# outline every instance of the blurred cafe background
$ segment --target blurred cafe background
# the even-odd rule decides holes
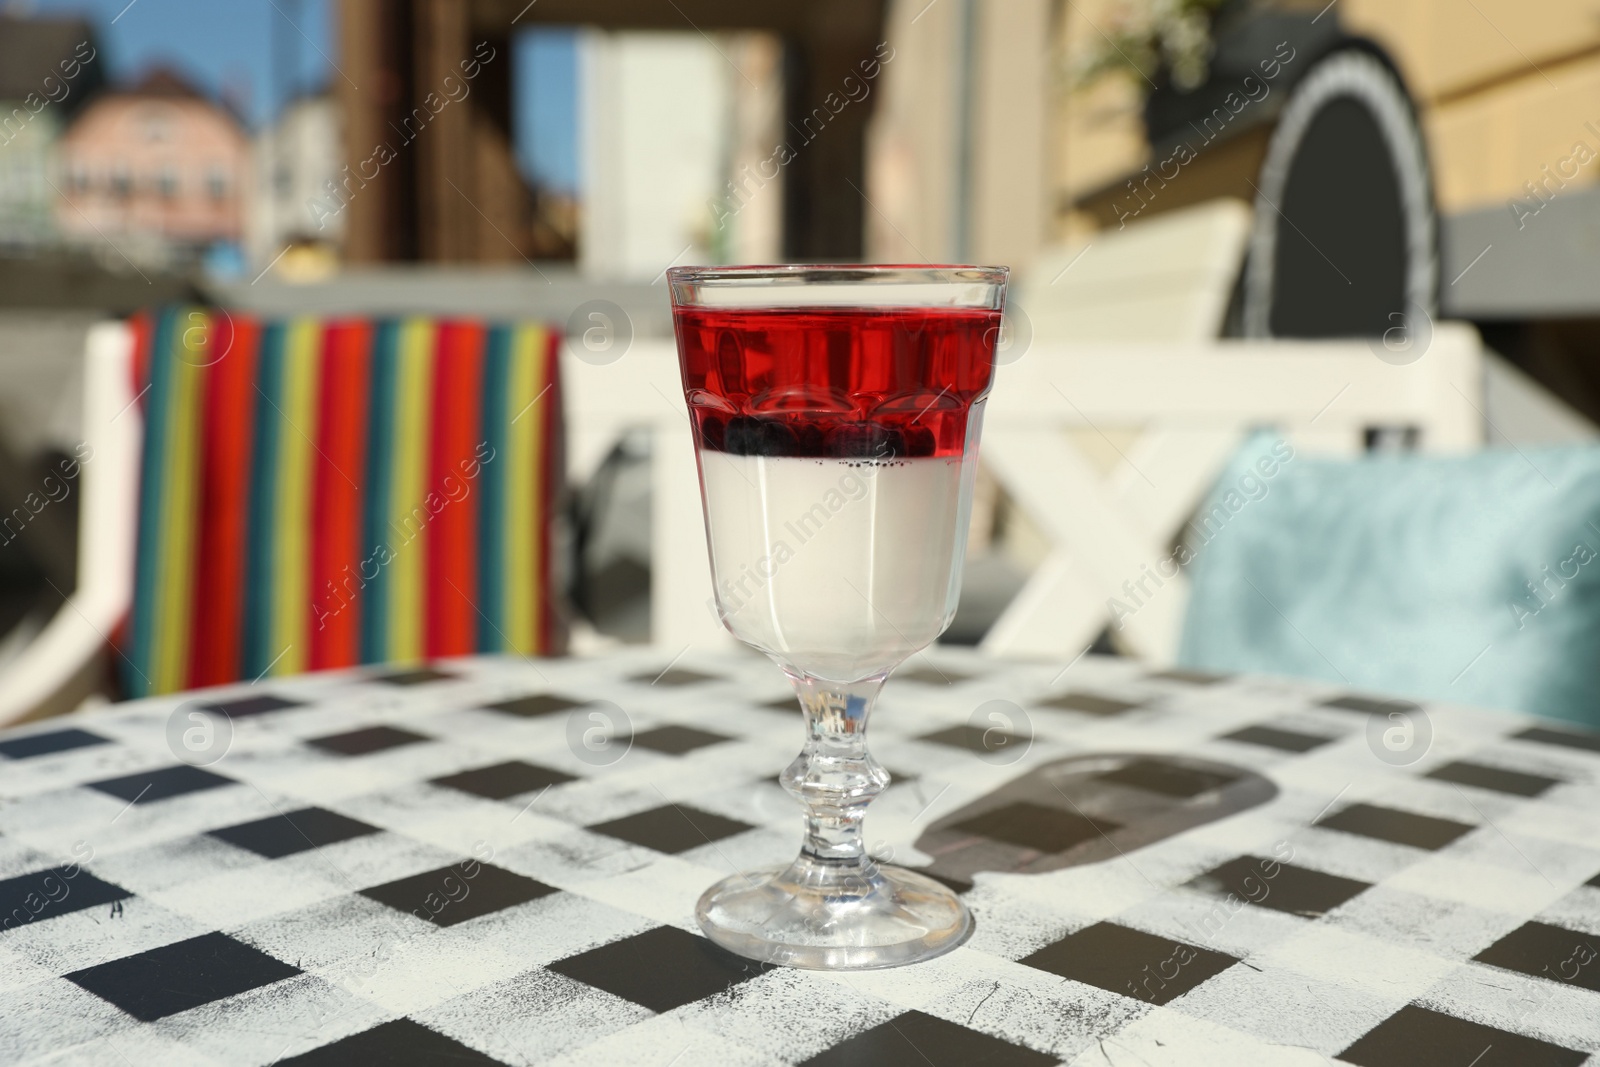
[[[367,660],[413,661],[481,650],[586,654],[652,641],[668,651],[726,644],[715,617],[673,347],[665,270],[692,263],[899,262],[1006,264],[1013,271],[960,607],[945,641],[1068,667],[1086,649],[1192,671],[1252,670],[1341,681],[1374,692],[1600,720],[1600,22],[1579,0],[9,0],[0,12],[0,724],[118,698]],[[317,482],[319,456],[337,468],[341,419],[376,425],[406,403],[363,392],[347,409],[317,366],[349,338],[455,337],[451,323],[537,324],[543,333],[481,333],[493,347],[549,337],[551,366],[502,431],[537,486],[511,536],[540,546],[528,559],[507,548],[507,581],[532,598],[521,623],[472,622],[374,638],[385,613],[447,594],[403,556],[415,542],[461,547],[451,509],[416,511],[431,484],[400,461],[360,545]],[[237,410],[255,412],[256,430],[186,413],[181,375],[151,370],[163,344],[202,354],[192,361],[195,412],[226,388],[228,361],[282,357],[283,381],[256,378]],[[328,555],[397,538],[408,514],[422,516],[345,598]],[[269,496],[279,537],[262,550],[279,614],[254,622],[253,532]],[[368,501],[381,464],[359,440],[347,483]],[[511,619],[483,564],[471,599],[478,617]],[[241,503],[272,470],[306,470]],[[297,351],[321,385],[295,393]]]

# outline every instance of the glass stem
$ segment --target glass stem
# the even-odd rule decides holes
[[[796,866],[807,881],[841,884],[856,883],[864,891],[876,877],[876,864],[865,848],[862,828],[867,806],[890,783],[889,773],[869,754],[865,733],[867,720],[887,675],[879,675],[845,686],[791,673],[790,679],[802,705],[806,726],[805,748],[781,775],[780,783],[805,808],[805,841]]]

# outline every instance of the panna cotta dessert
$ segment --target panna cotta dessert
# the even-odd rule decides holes
[[[688,308],[676,311],[686,395],[694,422],[717,610],[734,636],[812,677],[848,682],[887,672],[943,632],[957,607],[982,409],[992,372],[991,360],[972,356],[992,351],[1000,313],[971,308]]]

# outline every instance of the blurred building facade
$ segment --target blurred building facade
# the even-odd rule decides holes
[[[651,281],[671,264],[719,261],[770,262],[781,259],[782,173],[770,156],[783,139],[780,121],[782,95],[781,44],[768,33],[722,33],[715,42],[686,34],[655,31],[592,32],[582,37],[582,230],[580,265],[590,277]]]
[[[330,93],[301,96],[288,104],[275,122],[258,133],[252,142],[253,195],[247,207],[247,241],[250,261],[265,266],[290,245],[319,250],[332,260],[344,237],[346,218],[334,193],[345,158],[338,103]]]
[[[1343,0],[1331,10],[1313,0],[1225,6],[1216,23],[1218,47],[1269,20],[1278,37],[1260,40],[1269,56],[1277,39],[1311,47],[1289,65],[1317,59],[1317,53],[1343,39],[1369,42],[1392,62],[1413,101],[1429,147],[1438,206],[1445,215],[1527,198],[1545,177],[1543,169],[1570,156],[1575,140],[1596,137],[1585,125],[1600,116],[1594,104],[1600,85],[1600,26],[1591,6],[1578,0],[1548,0],[1534,8],[1507,0],[1486,0],[1465,9],[1453,0]],[[1076,0],[1062,9],[1054,33],[1061,60],[1055,131],[1064,148],[1052,169],[1060,223],[1066,228],[1094,228],[1106,215],[1097,200],[1139,171],[1148,159],[1146,99],[1154,86],[1129,69],[1084,85],[1071,85],[1070,74],[1107,43],[1097,28],[1119,25],[1125,0]],[[1207,163],[1241,176],[1260,168],[1275,106],[1247,125],[1251,137]],[[1562,178],[1576,186],[1596,185],[1600,176],[1588,169]]]
[[[58,234],[55,219],[56,195],[52,187],[54,149],[62,127],[60,115],[42,112],[6,135],[0,143],[0,243],[13,247],[33,248],[52,242]],[[16,115],[18,108],[13,103],[10,114]]]
[[[534,24],[589,27],[584,47],[585,182],[581,230],[594,244],[579,257],[596,271],[655,275],[681,255],[848,260],[862,256],[867,127],[876,101],[867,92],[862,63],[880,66],[885,0],[829,0],[800,6],[769,0],[688,0],[673,6],[646,0],[545,0],[535,5],[501,0],[340,0],[340,65],[354,84],[377,86],[369,92],[338,86],[348,135],[348,257],[354,262],[518,262],[535,246],[537,200],[516,170],[511,142],[510,36]]]
[[[868,145],[864,222],[867,259],[882,262],[996,262],[1021,268],[1031,263],[1050,235],[1046,189],[1052,155],[1049,120],[1052,95],[1053,32],[1063,6],[1058,0],[960,0],[932,5],[894,0],[888,7]]]
[[[1264,0],[1216,4],[1204,22],[1205,63],[1195,83],[1179,86],[1166,69],[1105,61],[1112,39],[1129,54],[1128,27],[1147,27],[1162,6],[1117,0],[1078,0],[1054,7],[1050,109],[1049,217],[1055,240],[1089,244],[1096,233],[1224,196],[1255,204],[1256,222],[1234,327],[1238,332],[1295,336],[1374,335],[1420,311],[1473,321],[1493,346],[1588,414],[1600,420],[1600,370],[1591,355],[1600,338],[1600,286],[1594,282],[1593,253],[1600,241],[1600,22],[1580,0],[1549,0],[1534,8],[1507,0],[1410,0],[1403,4],[1374,0]],[[1277,317],[1259,297],[1274,286],[1301,291],[1297,309]],[[1328,313],[1328,306],[1381,274],[1385,293]],[[1301,255],[1296,265],[1262,251]]]
[[[83,243],[112,242],[126,255],[158,261],[193,259],[218,242],[237,244],[244,236],[246,208],[252,194],[250,140],[237,116],[209,100],[174,72],[156,69],[130,90],[104,94],[87,107],[61,136],[58,147],[61,196],[56,220],[64,235]]]
[[[23,19],[0,14],[0,246],[34,248],[51,242],[58,236],[55,223],[54,156],[56,143],[67,122],[102,89],[104,80],[93,30],[86,21],[71,19]]]

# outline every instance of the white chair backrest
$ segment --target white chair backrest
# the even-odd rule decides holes
[[[1153,342],[1187,342],[1216,338],[1220,333],[1248,239],[1252,211],[1243,201],[1222,198],[1094,235],[1088,243],[1046,250],[1030,268],[1015,278],[1011,300],[1030,317],[1034,342],[1057,343],[1148,341]]]
[[[728,647],[734,642],[716,617],[693,442],[674,341],[640,339],[615,363],[597,364],[578,357],[569,345],[563,349],[561,369],[564,396],[569,481],[577,485],[589,478],[623,431],[636,427],[647,428],[652,436],[651,513],[651,641],[674,655],[691,646],[699,650]]]
[[[1146,572],[1168,557],[1182,525],[1209,489],[1224,462],[1252,429],[1276,427],[1296,449],[1352,455],[1362,451],[1370,427],[1403,427],[1417,432],[1417,447],[1428,452],[1479,448],[1484,441],[1482,349],[1476,330],[1465,324],[1439,323],[1418,358],[1404,365],[1384,360],[1365,342],[1217,342],[1182,344],[1034,346],[1014,364],[1000,369],[982,442],[985,465],[1051,542],[1050,553],[983,641],[983,650],[999,655],[1072,658],[1115,619],[1119,644],[1155,664],[1169,663],[1176,651],[1187,595],[1187,580],[1180,571],[1154,587]],[[1107,474],[1080,444],[1091,436],[1103,438],[1121,457]],[[1139,428],[1121,447],[1111,443],[1107,428]]]
[[[84,357],[83,443],[78,453],[80,501],[77,586],[39,634],[7,665],[0,689],[0,726],[28,716],[69,710],[98,687],[102,654],[132,602],[142,416],[133,387],[131,331],[120,322],[93,325],[87,336]]]

